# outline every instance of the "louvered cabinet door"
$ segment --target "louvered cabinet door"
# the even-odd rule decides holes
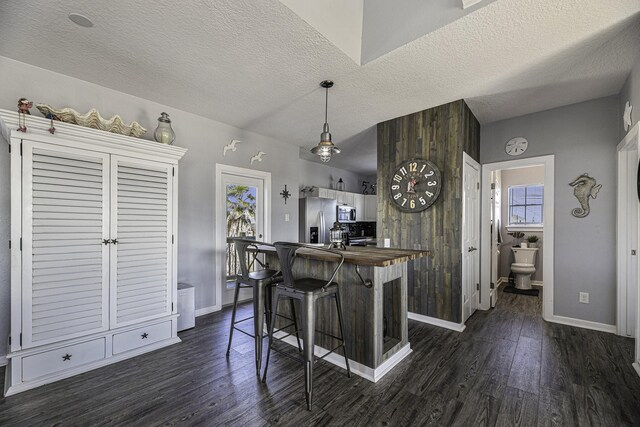
[[[113,156],[111,162],[113,180],[112,187],[111,236],[117,240],[117,244],[110,245],[112,254],[111,271],[111,295],[112,299],[111,316],[111,327],[119,327],[171,314],[172,290],[171,257],[172,233],[172,170],[171,165]]]
[[[22,251],[22,319],[23,349],[106,330],[109,326],[109,256],[107,247],[102,241],[109,236],[109,155],[23,140]]]

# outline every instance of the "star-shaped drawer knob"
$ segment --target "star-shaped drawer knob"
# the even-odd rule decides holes
[[[146,333],[144,333],[141,335],[142,339],[147,339],[148,337],[148,333],[144,332]]]
[[[70,361],[72,356],[73,355],[68,354],[64,354],[66,355],[62,356],[63,361]]]

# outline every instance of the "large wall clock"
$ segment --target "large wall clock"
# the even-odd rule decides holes
[[[424,160],[415,159],[404,162],[400,165],[390,179],[389,185],[391,198],[394,204],[401,210],[407,212],[419,212],[425,210],[435,202],[441,190],[441,177],[439,169],[431,162]]]

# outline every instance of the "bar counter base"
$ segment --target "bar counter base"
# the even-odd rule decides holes
[[[382,378],[412,352],[411,345],[407,343],[376,368],[370,368],[349,358],[350,371],[354,374],[375,383]],[[325,361],[346,370],[344,358],[340,353],[333,353],[324,358]],[[290,335],[282,339],[285,333],[278,331],[274,331],[274,337],[280,339],[284,342],[292,346],[297,347],[297,342],[295,336]],[[328,350],[315,344],[314,353],[316,357],[320,357],[327,353]]]

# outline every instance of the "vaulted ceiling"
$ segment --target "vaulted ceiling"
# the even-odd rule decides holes
[[[342,147],[345,166],[337,158],[331,163],[364,173],[372,171],[371,161],[352,162],[376,138],[372,128],[378,122],[464,98],[481,122],[493,121],[618,93],[640,51],[640,0],[496,0],[462,13],[453,13],[421,33],[394,23],[400,33],[393,45],[375,48],[375,27],[381,16],[366,10],[381,1],[364,0],[363,42],[360,62],[352,51],[346,53],[319,30],[278,0],[208,0],[177,2],[147,0],[86,2],[79,0],[40,0],[0,2],[0,55],[151,100],[269,136],[300,147],[303,153],[318,142],[324,114],[324,93],[317,83],[328,78],[336,81],[329,97],[329,120],[335,143]],[[70,12],[82,13],[94,22],[93,28],[81,28],[67,19]],[[416,1],[394,2],[406,13]],[[419,19],[406,25],[424,26],[426,21]],[[458,0],[448,0],[450,7],[457,8]]]

